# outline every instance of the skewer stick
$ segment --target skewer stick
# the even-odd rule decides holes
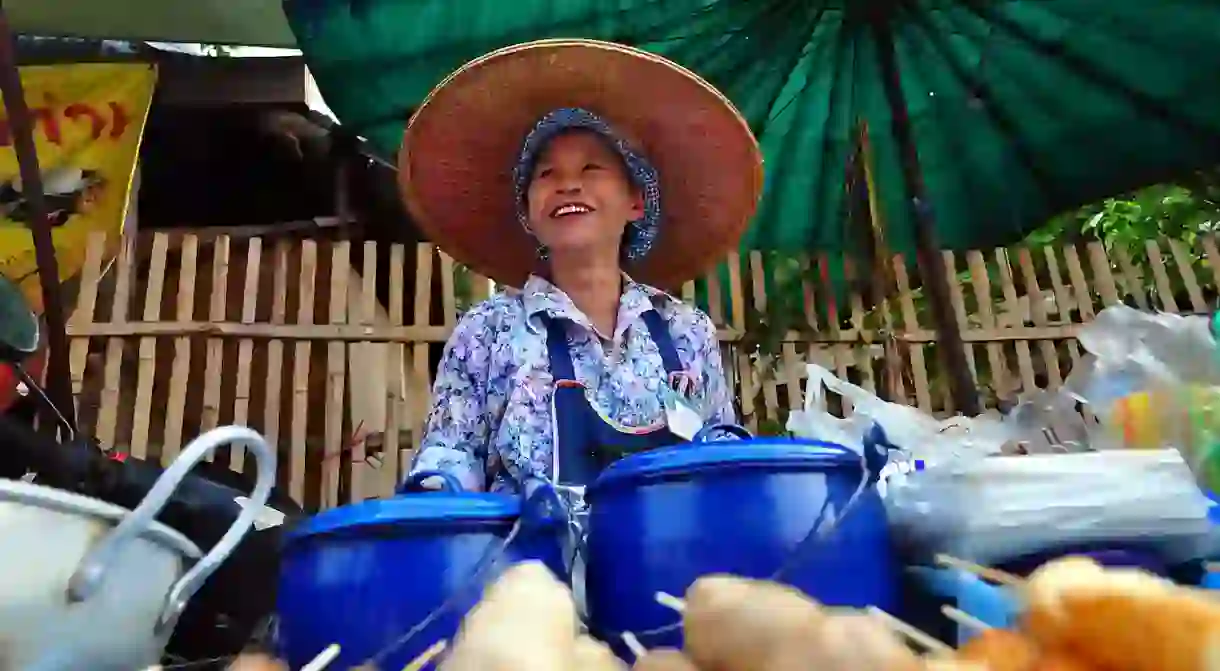
[[[655,600],[661,605],[680,613],[684,613],[686,608],[685,600],[664,592],[656,592],[654,596]]]
[[[1024,580],[1018,576],[996,569],[983,566],[948,555],[940,554],[935,557],[935,561],[938,565],[967,572],[985,580],[1005,586],[1016,587],[1024,584]]]
[[[993,628],[990,625],[961,610],[951,606],[946,605],[941,607],[941,612],[950,620],[960,625],[973,629],[976,633]]]
[[[624,631],[621,635],[622,640],[636,659],[641,658],[647,654],[647,650],[633,633]]]
[[[869,606],[866,610],[869,614],[878,618],[887,626],[895,632],[905,637],[934,655],[949,655],[953,652],[952,648],[919,629],[874,606]]]
[[[331,644],[308,663],[302,667],[300,671],[322,671],[332,662],[336,659],[340,652],[340,646],[337,644]]]
[[[403,671],[420,671],[446,650],[447,646],[447,641],[442,639],[431,646],[412,660],[404,667]]]

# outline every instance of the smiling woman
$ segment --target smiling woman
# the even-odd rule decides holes
[[[702,426],[733,422],[734,410],[724,375],[714,326],[704,313],[642,280],[673,287],[699,274],[734,246],[751,216],[761,189],[761,160],[755,140],[736,110],[706,82],[664,59],[613,44],[579,40],[551,40],[507,48],[466,65],[432,92],[409,123],[400,157],[400,181],[409,209],[443,249],[481,274],[524,289],[503,292],[472,308],[461,320],[446,347],[435,384],[433,406],[412,474],[449,475],[469,490],[522,491],[543,480],[578,486],[589,484],[606,464],[624,454],[689,441]]]

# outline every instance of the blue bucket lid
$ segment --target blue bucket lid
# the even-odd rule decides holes
[[[520,497],[501,494],[462,492],[431,492],[400,495],[390,499],[368,501],[327,510],[299,522],[286,535],[286,542],[298,541],[314,536],[368,527],[407,526],[415,527],[477,522],[514,522],[521,512]]]
[[[610,486],[650,479],[687,475],[700,471],[749,468],[772,468],[776,471],[850,469],[862,471],[865,466],[861,455],[841,445],[822,441],[781,438],[751,438],[753,439],[691,443],[630,455],[608,466],[589,488],[589,494]]]

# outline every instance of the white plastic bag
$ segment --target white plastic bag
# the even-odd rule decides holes
[[[998,563],[1041,552],[1095,544],[1134,545],[1155,549],[1172,562],[1197,558],[1210,531],[1208,499],[1200,492],[1186,463],[1176,450],[1132,450],[993,458],[942,464],[891,483],[886,501],[889,521],[902,545],[918,554],[943,552],[983,564]]]
[[[875,424],[881,427],[890,443],[902,449],[908,457],[925,461],[929,464],[963,458],[972,458],[999,453],[1009,434],[1009,429],[998,420],[988,417],[969,418],[962,416],[939,420],[915,408],[885,401],[865,389],[839,378],[832,372],[817,364],[810,363],[806,366],[809,377],[803,410],[791,412],[786,427],[794,436],[837,443],[863,453],[864,437]],[[838,418],[828,412],[825,391],[835,392],[852,405],[854,411],[846,418]]]
[[[836,443],[862,454],[864,437],[872,423],[864,415],[854,414],[846,418],[839,418],[829,412],[825,392],[830,389],[842,395],[847,400],[870,394],[861,388],[840,380],[824,368],[815,364],[807,364],[808,381],[803,410],[790,411],[786,426],[787,431],[797,437]]]

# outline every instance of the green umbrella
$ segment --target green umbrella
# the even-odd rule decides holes
[[[1214,0],[502,0],[439,2],[394,0],[285,0],[285,12],[327,102],[345,125],[393,156],[410,109],[446,74],[471,58],[509,44],[547,37],[585,37],[615,40],[662,54],[704,75],[738,105],[760,138],[767,164],[767,190],[760,210],[742,244],[750,249],[861,253],[862,232],[844,225],[845,171],[861,121],[871,127],[877,189],[890,250],[933,260],[932,248],[970,249],[1011,243],[1059,211],[1220,160],[1220,4]],[[925,262],[936,320],[955,380],[955,402],[961,409],[975,408],[941,264]]]
[[[610,39],[661,53],[704,75],[737,103],[760,137],[768,165],[766,200],[743,244],[753,249],[853,251],[857,243],[842,224],[843,179],[858,120],[873,128],[877,176],[892,249],[901,252],[915,249],[909,189],[902,176],[899,144],[891,132],[893,101],[886,96],[885,55],[891,49],[941,247],[964,250],[1012,242],[1059,211],[1217,161],[1220,152],[1220,4],[1212,0],[716,0],[463,0],[456,2],[385,0],[285,0],[285,11],[326,100],[340,119],[390,157],[397,151],[406,114],[443,76],[471,58],[511,43],[558,36]]]

